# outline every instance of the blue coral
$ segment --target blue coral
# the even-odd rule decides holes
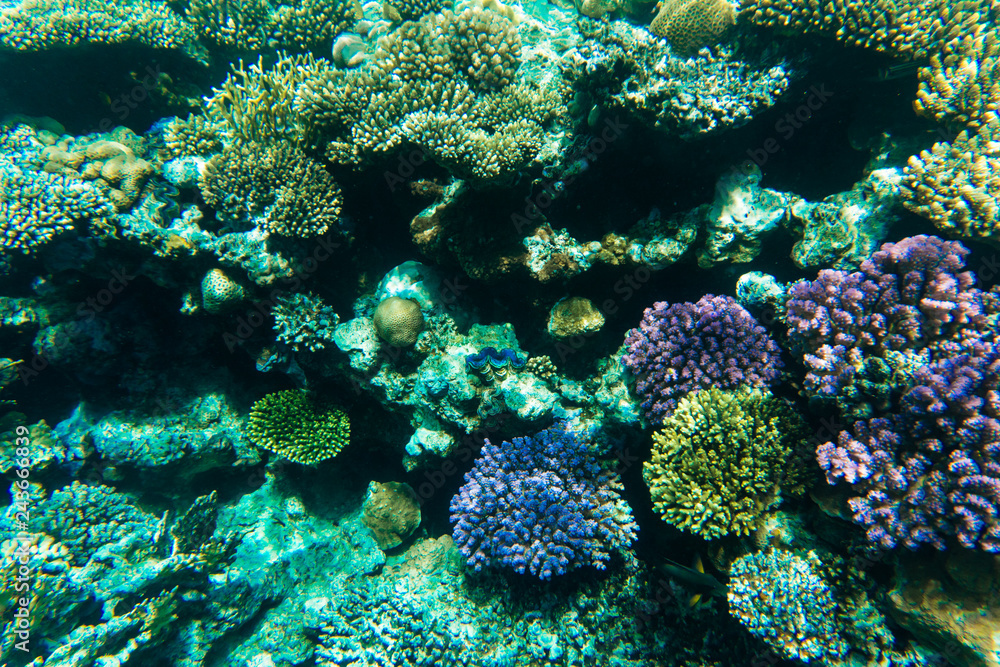
[[[451,521],[454,525],[453,538],[470,565],[479,571],[484,567],[505,567],[545,579],[585,566],[604,569],[613,551],[629,547],[636,538],[637,527],[632,518],[630,508],[617,493],[620,484],[617,474],[603,468],[589,450],[585,434],[572,432],[564,422],[530,437],[521,437],[497,446],[486,440],[481,456],[465,478],[465,483],[451,502]]]

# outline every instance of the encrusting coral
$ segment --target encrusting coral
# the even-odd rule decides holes
[[[652,458],[644,464],[643,475],[649,487],[655,510],[669,523],[689,532],[711,539],[731,534],[746,535],[755,530],[763,512],[781,503],[782,495],[801,495],[806,478],[806,460],[811,454],[805,446],[809,432],[804,420],[782,401],[763,391],[745,388],[732,392],[711,388],[690,394],[681,401],[661,430],[655,433]]]

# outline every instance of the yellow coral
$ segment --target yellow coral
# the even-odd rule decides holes
[[[686,55],[694,54],[702,48],[718,43],[735,21],[735,13],[733,7],[728,0],[661,0],[657,14],[650,26],[651,32],[667,39],[671,46],[680,53]]]

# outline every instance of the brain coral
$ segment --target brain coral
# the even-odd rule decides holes
[[[298,463],[310,464],[334,457],[349,442],[350,426],[348,416],[342,410],[324,403],[305,391],[288,390],[270,394],[257,401],[252,407],[247,426],[247,435],[254,444]]]
[[[731,534],[745,535],[753,531],[761,513],[779,503],[782,491],[801,494],[807,455],[804,445],[809,435],[805,422],[792,409],[768,393],[746,388],[733,392],[711,388],[689,395],[680,401],[676,410],[655,435],[652,458],[644,464],[644,478],[649,486],[655,509],[667,522],[687,531],[710,538]]]
[[[416,301],[393,296],[386,299],[379,303],[373,315],[374,326],[379,336],[386,342],[395,347],[409,347],[413,345],[424,328],[424,319],[419,305]]]
[[[658,13],[650,25],[650,31],[661,37],[665,37],[673,48],[683,55],[696,54],[700,48],[717,44],[730,27],[735,24],[735,13],[733,7],[728,0],[661,0]]]
[[[209,271],[202,280],[201,287],[203,305],[206,311],[213,314],[221,313],[231,309],[243,301],[245,294],[242,286],[227,275],[220,269],[216,268]]]

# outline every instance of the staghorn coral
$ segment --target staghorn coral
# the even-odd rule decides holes
[[[155,49],[178,50],[201,61],[207,58],[204,47],[199,43],[195,29],[167,4],[148,0],[129,0],[125,2],[111,2],[103,0],[23,0],[0,13],[0,50],[35,51],[89,44],[136,44]]]
[[[794,33],[812,33],[834,37],[848,44],[887,53],[902,59],[910,60],[928,57],[953,40],[982,30],[986,14],[982,3],[977,0],[840,0],[824,3],[813,0],[751,0],[741,6],[741,14],[754,23]]]
[[[666,522],[692,533],[711,539],[731,534],[746,535],[755,530],[762,514],[780,503],[782,494],[800,495],[803,490],[807,455],[803,446],[810,435],[805,422],[789,407],[766,392],[747,388],[731,392],[711,388],[690,394],[679,402],[673,414],[655,434],[652,459],[644,464],[643,476],[649,486],[654,508]]]
[[[1000,70],[1000,33],[995,29],[963,35],[961,39],[950,43],[940,52],[931,55],[929,66],[920,68],[918,73],[920,84],[914,106],[917,113],[941,122],[959,126],[974,132],[994,119],[1000,106],[1000,86],[996,83]]]
[[[816,554],[810,551],[803,556],[780,549],[742,556],[731,566],[728,596],[730,611],[752,634],[761,638],[785,658],[807,662],[819,659],[824,664],[839,664],[839,659],[848,651],[848,644],[839,636],[836,618],[838,607],[833,591],[822,575],[822,564]]]
[[[605,569],[613,551],[628,549],[636,537],[637,528],[628,506],[618,494],[620,483],[617,473],[604,469],[589,450],[589,434],[572,432],[566,423],[559,424],[530,437],[515,438],[498,446],[487,440],[472,470],[465,475],[465,484],[453,498],[450,505],[454,539],[469,565],[480,571],[483,567],[500,566],[546,579],[582,567]]]
[[[205,201],[238,223],[251,223],[268,233],[297,238],[309,238],[323,235],[338,222],[341,208],[340,188],[322,164],[310,158],[301,150],[287,143],[265,145],[254,142],[238,141],[226,147],[223,152],[207,162],[198,183]]]
[[[348,443],[350,435],[350,422],[345,412],[304,391],[288,390],[269,394],[254,403],[249,416],[246,432],[250,440],[257,446],[277,454],[297,463],[312,464],[334,457]]]
[[[560,91],[515,79],[519,53],[518,35],[509,21],[484,9],[471,9],[456,15],[449,11],[404,23],[379,41],[379,47],[366,67],[345,71],[328,68],[307,78],[297,90],[296,106],[309,136],[326,142],[326,157],[338,163],[365,165],[412,145],[423,151],[419,161],[432,158],[456,176],[481,181],[508,178],[537,155],[545,137],[545,125],[558,114],[561,106]],[[485,32],[472,31],[479,25]]]
[[[690,55],[698,52],[701,48],[712,46],[720,41],[725,34],[735,23],[735,12],[731,3],[727,0],[660,0],[659,10],[650,25],[650,31],[661,37],[665,37],[672,47],[683,55]]]
[[[636,377],[635,392],[642,400],[642,409],[649,422],[658,426],[668,417],[682,397],[689,392],[711,387],[733,389],[745,384],[757,387],[767,386],[777,379],[781,366],[777,345],[759,323],[731,297],[707,295],[695,303],[679,303],[671,306],[666,302],[658,302],[646,309],[640,326],[628,333],[625,341],[627,348],[621,362]]]
[[[266,144],[284,139],[294,145],[303,139],[303,131],[295,107],[296,87],[306,79],[326,71],[325,61],[317,61],[311,54],[289,55],[278,51],[276,63],[268,68],[264,67],[263,56],[246,68],[241,60],[221,85],[205,103],[207,121],[214,126],[221,126],[229,139]]]

